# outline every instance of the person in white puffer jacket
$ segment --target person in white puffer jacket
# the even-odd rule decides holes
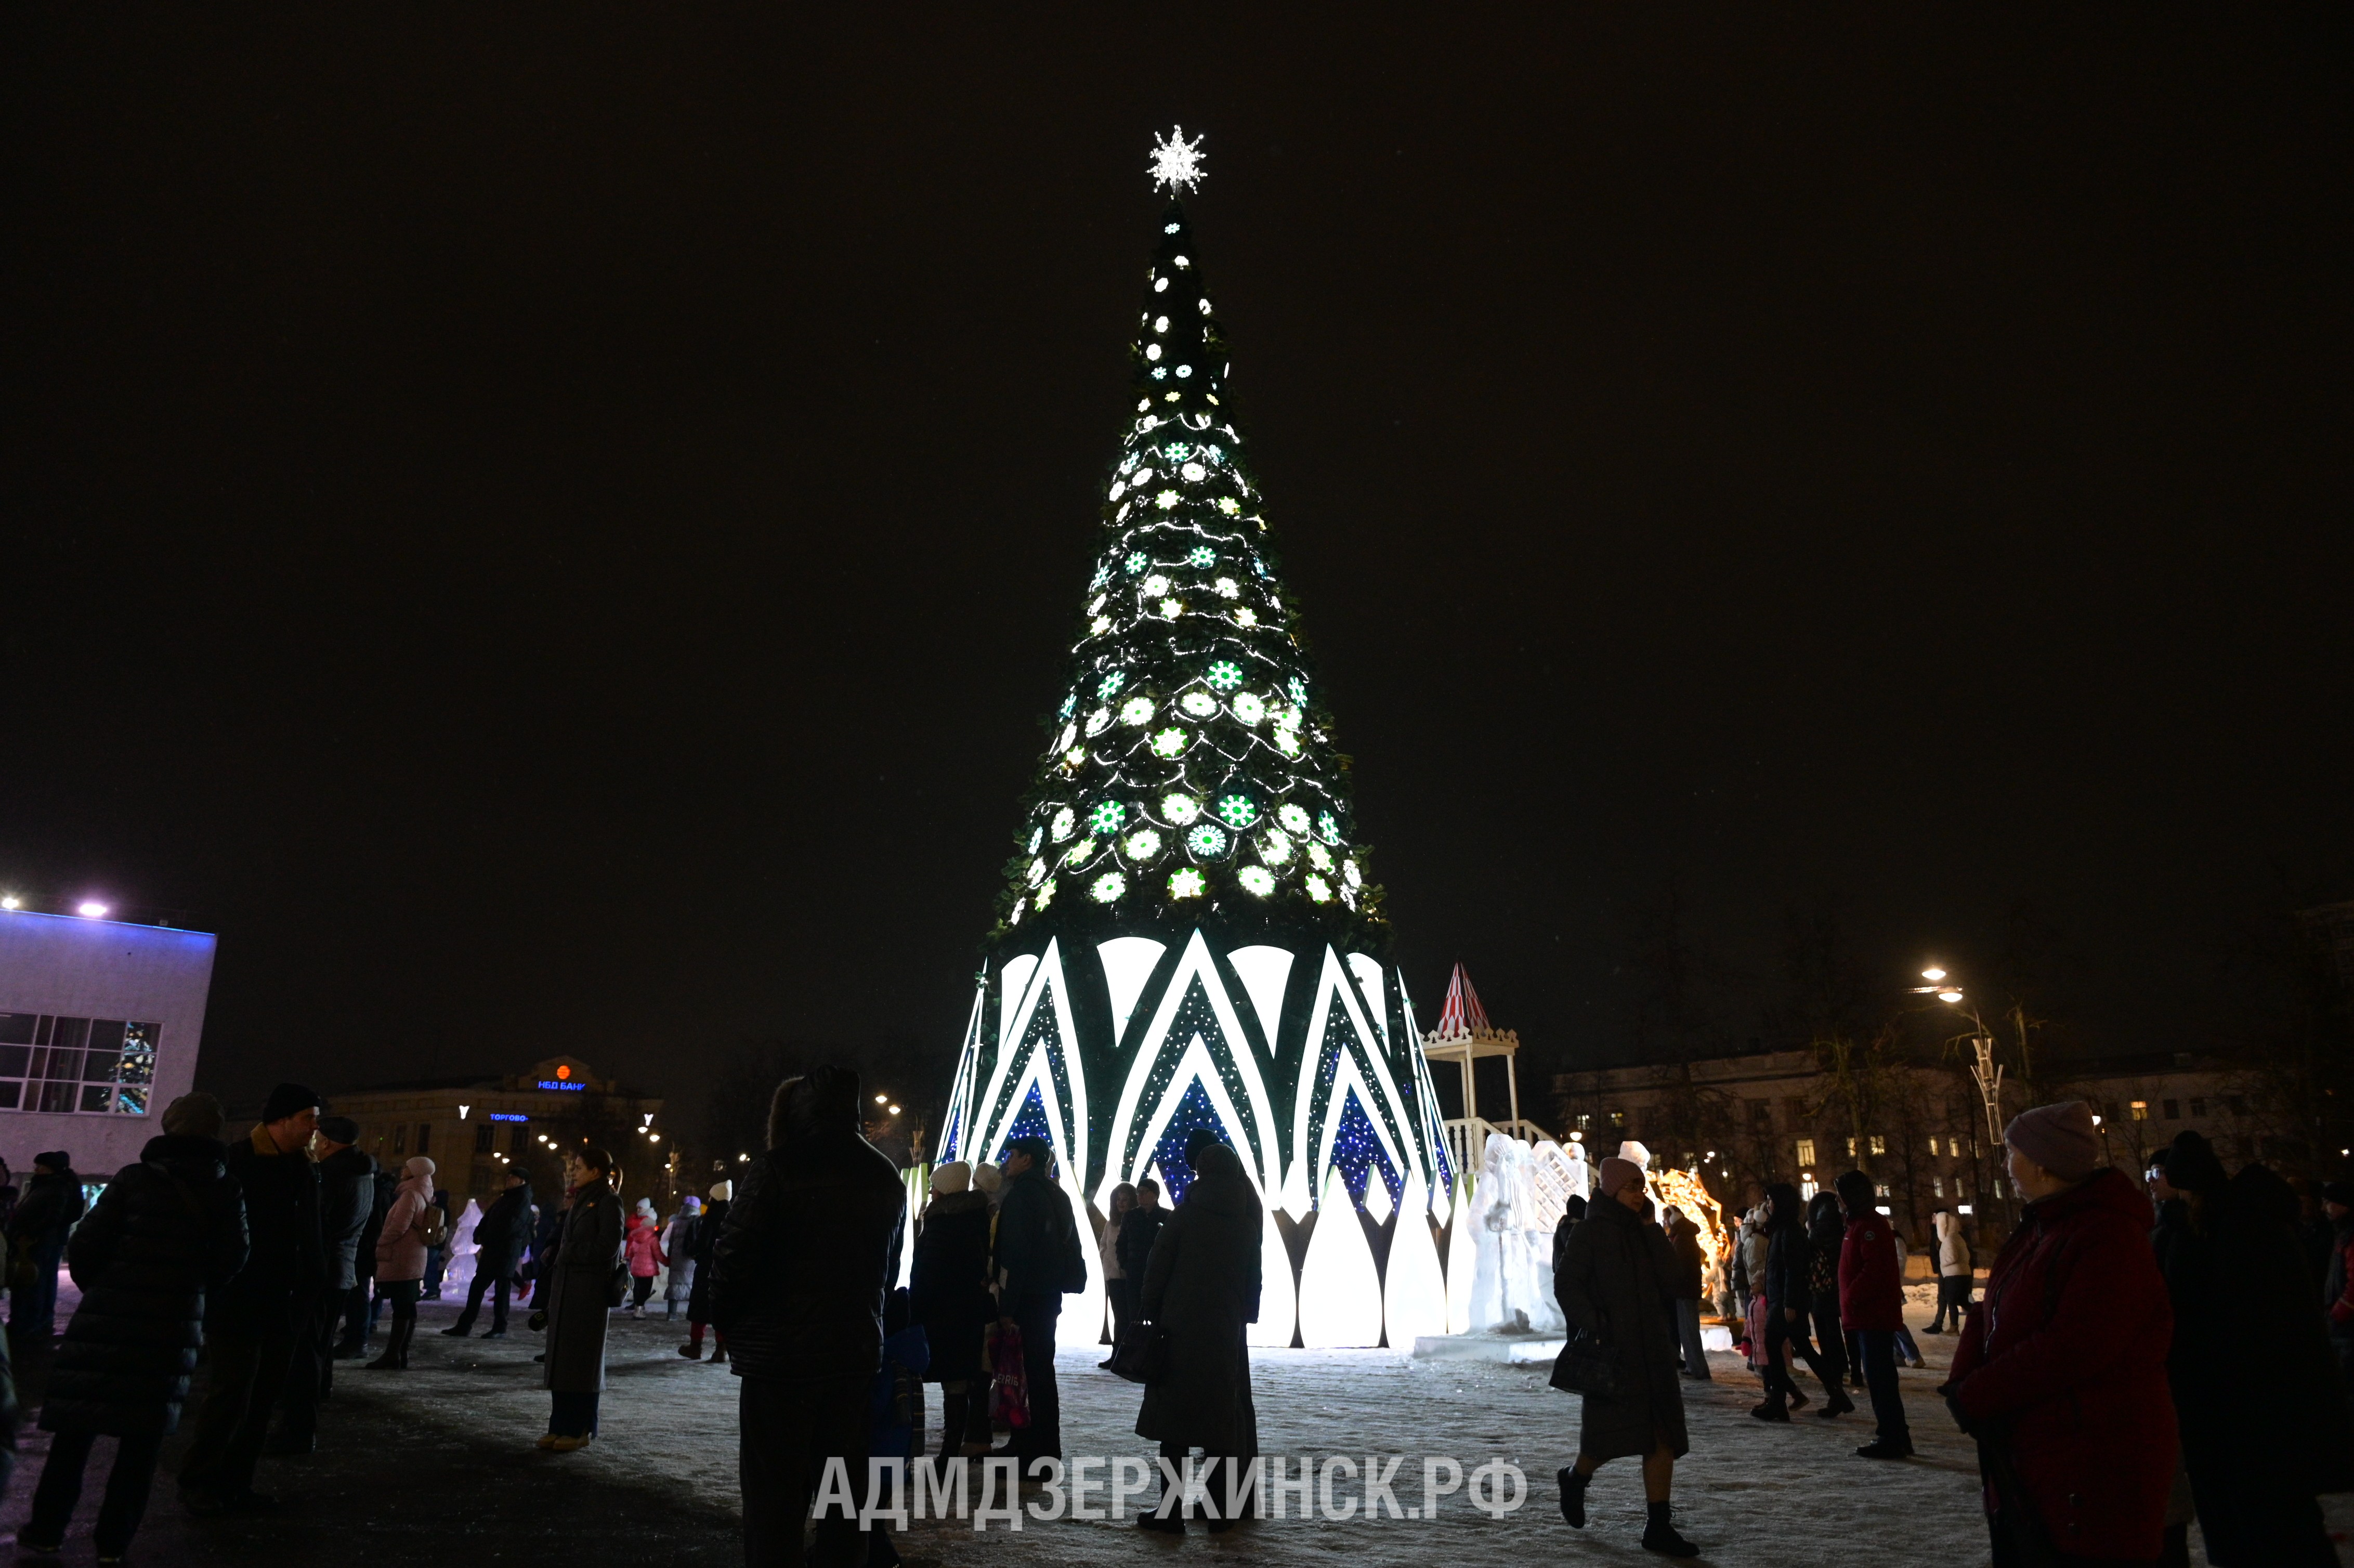
[[[1935,1334],[1960,1330],[1973,1287],[1973,1255],[1956,1213],[1943,1209],[1933,1215],[1938,1269],[1938,1291],[1935,1316],[1923,1332]]]

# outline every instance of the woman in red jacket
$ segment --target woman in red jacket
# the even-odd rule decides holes
[[[2163,1516],[2177,1458],[2177,1424],[2164,1367],[2174,1327],[2168,1296],[2147,1236],[2148,1202],[2119,1171],[2098,1164],[2103,1149],[2088,1106],[2073,1101],[2026,1111],[2007,1128],[2008,1170],[2026,1206],[2020,1224],[1994,1264],[1984,1300],[1969,1309],[1945,1393],[1959,1425],[1978,1441],[1995,1565],[2153,1563],[2160,1554]]]
[[[1903,1287],[1893,1222],[1877,1211],[1872,1178],[1859,1171],[1849,1171],[1833,1183],[1847,1222],[1838,1267],[1840,1321],[1858,1337],[1861,1363],[1877,1424],[1876,1440],[1855,1450],[1860,1457],[1900,1460],[1914,1454],[1895,1364],[1896,1336],[1903,1324]]]

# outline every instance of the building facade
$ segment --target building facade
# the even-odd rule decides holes
[[[662,1099],[636,1094],[615,1080],[601,1078],[578,1057],[559,1056],[543,1060],[523,1072],[498,1077],[472,1076],[417,1081],[345,1090],[323,1088],[332,1114],[351,1118],[358,1125],[359,1146],[390,1169],[420,1153],[435,1160],[437,1181],[459,1204],[467,1197],[486,1201],[503,1189],[508,1170],[520,1168],[538,1192],[559,1192],[561,1152],[595,1142],[614,1155],[625,1198],[650,1196],[666,1212],[676,1185],[677,1148],[661,1121]]]
[[[217,940],[212,934],[103,919],[0,910],[0,1155],[21,1176],[37,1152],[64,1150],[80,1171],[100,1178],[136,1160],[146,1140],[161,1132],[161,1110],[193,1085]]]
[[[1701,1170],[1718,1201],[1737,1213],[1754,1203],[1766,1182],[1788,1181],[1809,1198],[1849,1169],[1862,1169],[1916,1245],[1926,1243],[1931,1214],[1942,1208],[1968,1213],[1981,1228],[2006,1224],[2015,1211],[1978,1085],[1960,1065],[1900,1063],[1846,1068],[1804,1049],[1731,1054],[1673,1065],[1631,1065],[1556,1075],[1553,1086],[1562,1128],[1593,1144],[1634,1138],[1675,1167]],[[2032,1104],[2083,1098],[2094,1107],[2112,1163],[2138,1175],[2149,1155],[2184,1130],[2199,1130],[2232,1162],[2293,1155],[2276,1131],[2278,1107],[2224,1063],[2188,1053],[2105,1058],[2044,1067],[2031,1100],[2017,1083],[2005,1084],[2000,1114],[2006,1119]]]

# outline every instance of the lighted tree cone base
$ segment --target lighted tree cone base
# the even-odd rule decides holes
[[[1411,1349],[1416,1338],[1445,1334],[1448,1319],[1447,1286],[1422,1195],[1410,1184],[1405,1205],[1397,1217],[1384,1271],[1383,1289],[1384,1332],[1392,1349]]]
[[[1254,1347],[1285,1349],[1292,1346],[1298,1325],[1298,1292],[1289,1254],[1276,1210],[1270,1205],[1264,1210],[1261,1262],[1262,1283],[1258,1318],[1248,1327],[1247,1342]]]
[[[1473,1287],[1477,1266],[1477,1245],[1469,1218],[1469,1183],[1458,1174],[1455,1196],[1453,1223],[1448,1226],[1446,1273],[1446,1334],[1456,1335],[1469,1333]]]
[[[1383,1330],[1383,1289],[1371,1248],[1338,1169],[1328,1173],[1325,1191],[1300,1272],[1299,1297],[1299,1335],[1302,1347],[1312,1350],[1379,1346]]]

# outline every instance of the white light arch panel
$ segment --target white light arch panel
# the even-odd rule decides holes
[[[1233,1130],[1244,1128],[1243,1113],[1231,1096],[1201,1033],[1193,1033],[1180,1062],[1145,1123],[1143,1134],[1121,1180],[1132,1183],[1143,1179],[1145,1163],[1150,1160],[1169,1123],[1192,1083],[1199,1081],[1223,1125]],[[1245,1162],[1246,1171],[1265,1200],[1267,1191],[1260,1184],[1259,1174]]]
[[[1385,1052],[1389,1045],[1383,972],[1378,960],[1365,954],[1353,953],[1347,956],[1347,966],[1358,982],[1377,1038]]]
[[[1017,962],[1035,967],[1025,970],[1028,982],[1019,1003],[1008,1010],[1001,1000],[1001,1014],[1009,1023],[1001,1035],[990,1082],[974,1118],[981,1132],[972,1147],[974,1159],[986,1159],[1002,1139],[1034,1084],[1039,1089],[1055,1153],[1066,1169],[1082,1174],[1088,1168],[1091,1138],[1087,1080],[1077,1048],[1077,1037],[1067,1007],[1068,991],[1062,969],[1058,944],[1051,941],[1044,954],[1036,960],[1010,960],[1004,969],[1009,986]],[[1050,1027],[1044,1039],[1024,1044],[1031,1024],[1042,1005],[1049,1009]],[[1051,1066],[1059,1058],[1069,1090],[1069,1107],[1064,1107]],[[1010,1075],[1013,1086],[1010,1095],[1004,1091]]]
[[[987,983],[985,975],[977,991],[947,1105],[945,1129],[938,1150],[940,1161],[964,1159],[964,1148],[971,1139],[972,1098],[976,1091],[981,1040],[981,1032],[987,996]]]
[[[1289,974],[1295,961],[1295,954],[1288,949],[1266,944],[1237,948],[1225,955],[1249,997],[1257,1018],[1270,1058],[1280,1056],[1279,1038],[1282,1005]]]
[[[1143,1102],[1154,1066],[1172,1046],[1172,1031],[1194,982],[1198,980],[1228,1049],[1226,1054],[1240,1083],[1240,1099],[1234,1104],[1239,1119],[1230,1125],[1238,1136],[1247,1129],[1257,1150],[1235,1149],[1262,1195],[1277,1190],[1282,1157],[1271,1097],[1255,1054],[1246,1047],[1247,1038],[1206,941],[1197,928],[1187,942],[1130,1061],[1109,1132],[1104,1172],[1095,1195],[1098,1207],[1108,1206],[1110,1192],[1123,1177],[1141,1117],[1163,1112],[1161,1105],[1147,1108]],[[1150,1158],[1151,1144],[1136,1143],[1136,1159]],[[1183,1091],[1181,1082],[1165,1102],[1172,1107]]]
[[[1138,1001],[1166,946],[1147,937],[1115,938],[1098,944],[1097,951],[1105,976],[1112,1013],[1111,1044],[1116,1048],[1123,1038]]]
[[[1338,1007],[1356,1045],[1352,1052],[1345,1042],[1338,1046],[1341,1064],[1361,1092],[1361,1103],[1398,1174],[1427,1181],[1428,1175],[1415,1127],[1406,1116],[1378,1034],[1364,1014],[1337,953],[1328,945],[1315,998],[1309,1011],[1306,1040],[1294,1094],[1292,1138],[1294,1161],[1308,1161],[1325,1035],[1334,1009]],[[1314,1162],[1309,1166],[1309,1181],[1320,1184],[1344,1087],[1338,1071],[1322,1107],[1326,1119]],[[1372,1068],[1370,1086],[1358,1063]]]
[[[1374,1347],[1380,1343],[1383,1322],[1382,1286],[1369,1245],[1340,1171],[1329,1170],[1301,1273],[1299,1289],[1299,1333],[1304,1349]]]

